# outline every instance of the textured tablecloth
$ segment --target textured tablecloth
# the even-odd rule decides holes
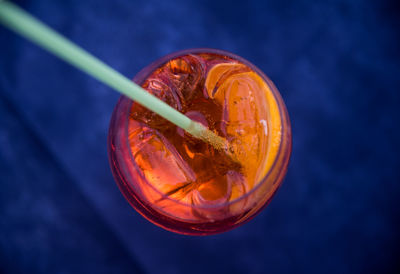
[[[224,49],[244,57],[260,68],[275,82],[288,107],[293,129],[293,151],[288,173],[283,185],[269,206],[251,222],[230,232],[208,237],[186,237],[162,230],[145,220],[127,204],[113,180],[106,155],[106,138],[110,116],[118,97],[117,93],[0,26],[0,273],[327,273],[394,273],[400,270],[400,174],[399,170],[400,110],[400,15],[398,1],[371,1],[359,0],[337,1],[185,1],[74,0],[68,1],[38,0],[15,2],[128,77],[133,77],[140,69],[161,56],[184,48],[205,47]]]

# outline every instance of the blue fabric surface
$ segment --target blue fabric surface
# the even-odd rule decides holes
[[[188,237],[167,232],[146,221],[127,204],[115,184],[108,166],[106,140],[109,119],[119,94],[0,26],[0,273],[398,273],[400,269],[400,173],[399,169],[400,109],[400,9],[397,1],[306,1],[184,1],[73,0],[67,1],[36,0],[15,2],[128,77],[133,77],[140,69],[161,56],[184,48],[205,47],[224,49],[244,57],[260,68],[275,82],[287,105],[293,127],[293,151],[288,173],[284,183],[269,206],[251,222],[230,232],[208,237]]]

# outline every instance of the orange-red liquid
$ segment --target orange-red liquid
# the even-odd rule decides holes
[[[192,137],[171,123],[136,103],[132,104],[128,129],[129,145],[136,167],[140,172],[142,178],[136,178],[138,188],[146,203],[158,212],[181,222],[196,223],[222,221],[226,218],[240,214],[251,201],[234,202],[252,189],[266,173],[273,161],[280,143],[280,119],[278,110],[272,94],[264,80],[250,68],[238,61],[222,55],[201,53],[182,56],[171,60],[154,70],[141,85],[148,91],[192,119],[200,122],[216,133],[229,141],[234,151],[234,158],[223,151],[215,150],[211,145]],[[214,211],[207,207],[216,207]]]

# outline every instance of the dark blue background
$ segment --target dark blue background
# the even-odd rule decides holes
[[[167,232],[149,223],[133,210],[123,198],[113,180],[108,164],[106,149],[107,129],[112,110],[118,98],[117,93],[0,26],[0,273],[380,273],[394,273],[400,271],[400,163],[399,158],[400,120],[400,13],[397,1],[367,1],[363,0],[333,1],[197,1],[116,1],[82,0],[68,1],[38,0],[17,2],[24,8],[128,77],[132,77],[142,68],[159,57],[177,50],[196,47],[218,48],[233,52],[249,60],[270,76],[281,92],[290,113],[293,130],[293,153],[286,180],[268,208],[248,224],[224,234],[206,237],[188,237]]]

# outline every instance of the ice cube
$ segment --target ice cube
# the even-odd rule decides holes
[[[174,85],[167,79],[164,80],[163,78],[156,76],[159,78],[150,78],[145,81],[142,85],[142,87],[152,94],[160,99],[172,107],[180,111],[182,110],[181,102]],[[153,128],[159,129],[171,123],[169,122],[157,114],[135,102],[133,102],[131,110],[131,117],[136,120],[140,121],[148,125]]]
[[[200,83],[204,81],[204,63],[202,59],[197,56],[193,55],[186,55],[171,60],[169,61],[165,71],[166,72],[165,76],[170,79],[175,86],[178,94],[184,107],[188,105],[196,94],[196,92],[202,92]]]
[[[226,176],[218,176],[213,178],[209,181],[201,184],[198,188],[192,191],[192,202],[194,207],[192,208],[193,215],[199,218],[206,219],[209,221],[221,219],[225,218],[229,212],[230,208],[225,206],[229,199],[231,191],[231,187],[229,182],[227,180]]]
[[[195,181],[195,174],[185,161],[182,158],[170,142],[157,131],[152,129],[152,132],[146,134],[146,139],[139,142],[133,142],[131,138],[131,145],[134,159],[137,166],[150,185],[151,185],[163,194],[170,194],[175,192],[179,189]],[[135,148],[140,144],[140,150]],[[134,138],[138,138],[139,132]]]
[[[233,203],[230,206],[230,212],[234,215],[244,211],[242,210],[246,207],[248,198],[246,197],[242,197],[245,195],[249,192],[250,188],[245,176],[242,174],[238,172],[234,171],[229,171],[227,174],[227,181],[231,186],[231,195],[229,201]],[[239,200],[235,200],[239,198],[242,198]]]

